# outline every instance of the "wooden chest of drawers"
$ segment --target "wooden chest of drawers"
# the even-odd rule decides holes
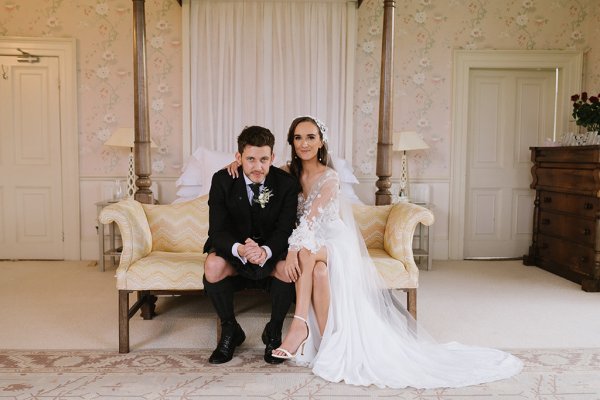
[[[535,265],[581,284],[584,291],[600,291],[600,146],[566,146],[564,147],[531,147],[533,164],[532,171],[533,180],[531,188],[536,190],[533,224],[533,236],[529,254],[524,256],[524,264]]]

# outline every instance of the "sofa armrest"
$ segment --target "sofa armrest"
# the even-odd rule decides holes
[[[122,239],[123,249],[120,258],[120,262],[116,272],[117,277],[120,273],[125,273],[131,264],[150,253],[152,249],[152,240],[150,228],[144,211],[140,203],[132,199],[127,199],[103,208],[99,216],[99,221],[104,224],[115,222],[118,226]]]
[[[404,202],[399,202],[393,206],[388,217],[384,234],[384,248],[386,252],[396,259],[402,261],[410,273],[419,271],[414,261],[412,247],[413,237],[417,224],[421,223],[428,226],[434,222],[434,215],[430,210],[421,206],[412,203]]]

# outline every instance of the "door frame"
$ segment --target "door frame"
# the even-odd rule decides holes
[[[468,110],[470,82],[469,77],[471,69],[497,68],[504,69],[521,69],[558,68],[562,74],[559,90],[563,95],[558,104],[557,131],[565,133],[568,129],[569,121],[567,112],[571,107],[570,94],[580,93],[582,80],[583,53],[579,51],[541,50],[455,50],[453,56],[452,131],[452,142],[449,211],[449,259],[456,260],[462,260],[464,256],[464,231],[465,221],[467,154]]]
[[[78,127],[77,93],[76,39],[70,38],[0,37],[0,55],[14,56],[22,54],[16,49],[19,48],[34,55],[55,57],[59,59],[60,105],[60,132],[62,191],[64,259],[69,260],[80,260],[81,256],[80,235],[80,210]]]

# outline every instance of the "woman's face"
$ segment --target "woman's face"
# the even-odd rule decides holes
[[[297,125],[294,132],[293,143],[296,154],[302,161],[307,161],[317,157],[317,152],[323,145],[317,126],[313,123],[309,121],[303,121]]]

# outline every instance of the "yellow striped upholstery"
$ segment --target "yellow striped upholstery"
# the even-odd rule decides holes
[[[202,252],[204,244],[208,236],[208,194],[187,202],[165,205],[153,205],[143,204],[152,236],[152,251],[180,252]]]
[[[418,287],[418,269],[412,274],[408,271],[403,262],[391,257],[384,249],[368,249],[369,254],[372,259],[373,260],[377,270],[384,279],[389,289],[393,289],[414,288]]]
[[[372,248],[383,249],[384,235],[386,225],[389,213],[393,205],[381,206],[357,205],[353,205],[353,213],[357,224],[366,244],[367,248],[371,249]]]
[[[151,251],[152,241],[151,234],[146,216],[140,203],[132,199],[128,199],[108,206],[104,208],[99,216],[99,221],[104,224],[116,222],[119,228],[123,245],[123,249],[120,258],[120,265],[128,265],[145,256]]]
[[[413,235],[417,224],[422,223],[426,225],[431,225],[434,221],[434,217],[431,211],[411,203],[398,203],[391,209],[385,231],[384,238],[384,248],[392,257],[405,262],[414,262],[412,248]]]
[[[379,206],[363,205],[353,205],[354,216],[360,231],[363,236],[370,255],[378,271],[383,277],[389,288],[398,289],[417,288],[419,271],[414,261],[412,249],[412,241],[415,228],[419,222],[429,225],[433,222],[433,214],[429,210],[411,203],[399,203],[392,205]]]
[[[200,252],[168,252],[152,251],[149,255],[132,264],[129,268],[119,289],[138,290],[186,290],[204,289],[202,279],[204,273],[204,269],[203,265],[207,255]]]
[[[116,274],[118,290],[190,290],[203,289],[202,279],[206,254],[202,254],[202,247],[207,237],[208,227],[208,194],[188,202],[165,205],[143,205],[133,200],[125,200],[104,208],[100,216],[100,221],[105,224],[114,221],[118,224],[123,239],[123,251]],[[417,288],[418,284],[418,269],[414,262],[412,250],[412,237],[417,223],[421,222],[428,225],[433,223],[433,214],[425,208],[409,203],[399,203],[394,205],[376,206],[354,205],[354,214],[359,228],[365,239],[369,252],[378,270],[390,288],[397,289]]]

